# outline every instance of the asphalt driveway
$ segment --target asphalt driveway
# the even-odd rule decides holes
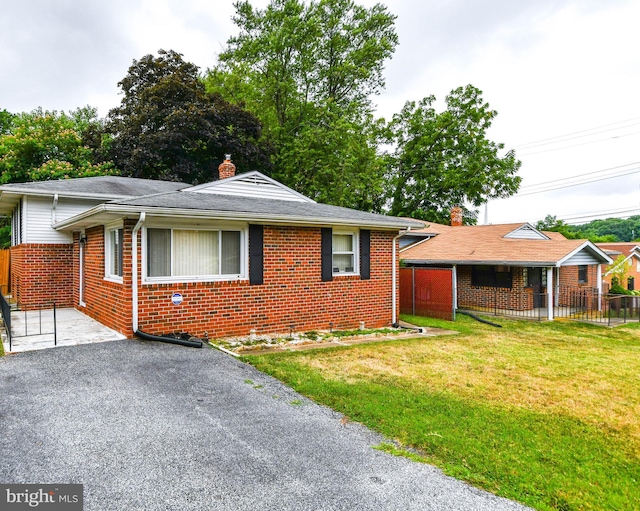
[[[229,356],[212,349],[195,349],[159,343],[136,341],[116,341],[24,353],[0,358],[0,483],[83,483],[85,510],[421,510],[520,510],[524,507],[476,489],[442,474],[438,469],[372,449],[384,439],[355,423],[342,424],[340,415],[308,401],[284,385]]]

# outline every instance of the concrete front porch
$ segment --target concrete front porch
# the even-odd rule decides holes
[[[6,330],[6,325],[2,332],[2,340],[5,353],[12,353],[50,348],[58,346],[66,346],[102,342],[123,339],[127,337],[103,325],[95,320],[73,308],[64,308],[55,310],[55,329],[53,309],[47,309],[28,311],[11,310],[11,348],[9,344],[9,340]]]

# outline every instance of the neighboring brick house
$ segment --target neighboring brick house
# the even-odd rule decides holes
[[[618,257],[624,255],[623,263],[626,269],[625,273],[626,277],[620,284],[623,288],[630,290],[635,290],[640,289],[640,244],[631,242],[616,242],[614,243],[597,243],[596,245],[606,253],[615,262],[606,269],[603,275],[603,280],[606,290],[610,288],[612,275],[611,271]]]
[[[47,307],[55,301],[57,306],[74,307],[129,337],[137,330],[159,335],[181,331],[200,336],[218,337],[261,333],[358,328],[362,321],[366,327],[385,327],[397,321],[397,240],[401,230],[424,227],[424,223],[320,204],[255,171],[235,175],[235,166],[228,160],[219,167],[222,179],[195,187],[179,183],[106,176],[0,186],[0,213],[12,214],[12,294],[22,308]]]
[[[567,304],[569,297],[582,290],[601,294],[602,264],[608,264],[612,261],[604,252],[587,240],[568,240],[558,233],[539,231],[529,224],[508,224],[469,226],[455,225],[447,226],[432,223],[424,229],[407,233],[401,241],[400,259],[405,266],[452,268],[454,276],[454,308],[492,308],[522,311],[546,306],[549,319],[553,318],[554,306]]]

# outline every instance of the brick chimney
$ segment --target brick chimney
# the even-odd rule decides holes
[[[220,180],[235,176],[236,167],[231,161],[231,157],[230,153],[225,155],[225,160],[220,164],[218,169],[219,173],[218,179]]]
[[[451,209],[451,226],[462,226],[463,224],[463,212],[462,208],[456,206]]]

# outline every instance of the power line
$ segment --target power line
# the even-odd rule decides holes
[[[516,144],[511,148],[517,148],[522,149],[528,146],[532,146],[545,143],[546,144],[554,143],[554,141],[575,135],[586,133],[600,129],[627,123],[634,121],[640,121],[640,117],[635,117],[627,120],[611,123],[566,134],[547,138],[521,144]],[[623,126],[617,129],[633,126],[640,123],[635,123],[628,126]],[[591,135],[583,135],[587,137]]]
[[[636,132],[609,137],[602,139],[589,141],[587,142],[554,148],[531,152],[517,155],[520,157],[524,156],[528,156],[550,152],[573,148],[583,146],[615,139],[622,138],[635,135],[640,133],[640,131],[636,131]]]
[[[518,197],[542,193],[562,189],[574,187],[615,178],[638,173],[640,172],[640,167],[635,167],[624,172],[609,176],[601,177],[580,182],[567,184],[531,191],[526,191],[523,193],[518,193],[514,195]]]
[[[614,214],[637,211],[640,212],[640,206],[632,206],[621,209],[612,209],[593,212],[569,215],[563,216],[563,219],[568,220],[573,220],[587,217],[598,216],[604,216]]]
[[[612,217],[621,218],[627,218],[631,216],[640,215],[640,206],[638,207],[632,207],[624,209],[601,211],[599,212],[583,213],[579,215],[552,215],[567,224],[572,225],[588,223],[589,221],[603,219],[598,217],[608,218]],[[531,220],[520,220],[521,222],[530,221]],[[517,223],[520,221],[512,221],[513,222]],[[617,217],[614,215],[623,215]]]
[[[619,169],[633,165],[640,165],[640,161],[630,163],[598,170],[558,179],[524,186],[521,188],[529,188],[543,186],[562,181],[566,181],[574,179],[582,178],[585,176],[607,172],[613,170]]]

